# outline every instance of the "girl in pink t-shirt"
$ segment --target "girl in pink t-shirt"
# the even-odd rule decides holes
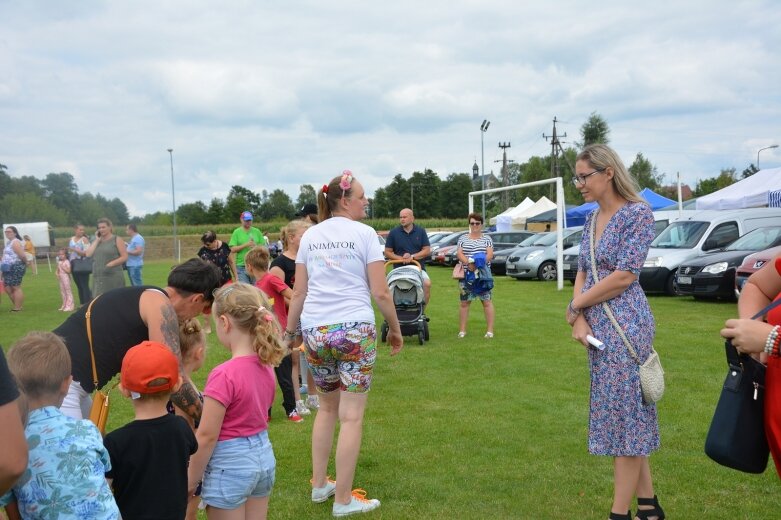
[[[275,459],[267,433],[268,420],[267,411],[273,402],[275,385],[273,367],[281,361],[287,351],[281,340],[281,330],[267,300],[257,288],[244,283],[236,283],[217,289],[212,310],[218,339],[231,353],[231,359],[215,367],[209,375],[203,392],[204,396],[203,412],[197,435],[199,449],[191,459],[188,473],[189,487],[191,494],[202,479],[201,499],[206,505],[207,518],[223,518],[228,510],[245,518],[266,518],[269,498],[275,478]]]

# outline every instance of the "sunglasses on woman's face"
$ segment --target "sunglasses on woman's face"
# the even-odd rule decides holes
[[[469,222],[469,225],[472,226],[478,226],[482,224],[481,222]]]

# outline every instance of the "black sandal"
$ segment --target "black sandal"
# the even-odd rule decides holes
[[[653,509],[638,509],[636,517],[642,520],[647,520],[651,517],[655,517],[659,520],[665,520],[665,514],[659,503],[656,495],[652,498],[642,498],[638,497],[637,500],[638,506],[653,506]]]
[[[611,512],[609,518],[609,520],[631,520],[631,510],[630,510],[625,514],[623,514]]]

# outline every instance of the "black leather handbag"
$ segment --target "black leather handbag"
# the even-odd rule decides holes
[[[765,366],[747,354],[739,354],[731,342],[727,340],[725,347],[729,370],[705,441],[705,453],[717,463],[730,468],[749,473],[763,473],[768,465],[769,449],[765,433],[763,416],[764,406]]]
[[[82,257],[71,260],[71,273],[92,273],[93,269],[93,257]]]
[[[764,426],[765,366],[747,354],[740,354],[729,340],[725,343],[726,354],[729,370],[706,438],[705,451],[708,456],[719,464],[748,473],[763,473],[768,465],[769,449]],[[781,299],[771,303],[751,318],[756,319],[766,315],[769,311],[781,304]]]

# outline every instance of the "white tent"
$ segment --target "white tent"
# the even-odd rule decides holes
[[[499,217],[507,217],[513,214],[518,214],[522,212],[526,209],[532,206],[534,203],[530,198],[526,197],[520,204],[515,207],[509,208],[503,212],[496,216],[491,218],[488,222],[492,225],[499,225]]]
[[[531,206],[519,214],[513,215],[511,222],[510,229],[515,230],[525,229],[526,220],[539,214],[556,208],[556,204],[548,199],[547,197],[543,196]]]
[[[498,231],[520,230],[525,229],[526,219],[552,209],[556,208],[556,204],[552,202],[544,196],[536,202],[532,203],[525,208],[519,211],[514,211],[508,214],[502,214],[498,216],[496,226]]]
[[[696,210],[703,210],[708,209],[715,210],[740,209],[744,208],[770,206],[778,206],[779,196],[781,192],[781,168],[775,168],[762,170],[749,177],[713,193],[698,198],[696,202]]]

